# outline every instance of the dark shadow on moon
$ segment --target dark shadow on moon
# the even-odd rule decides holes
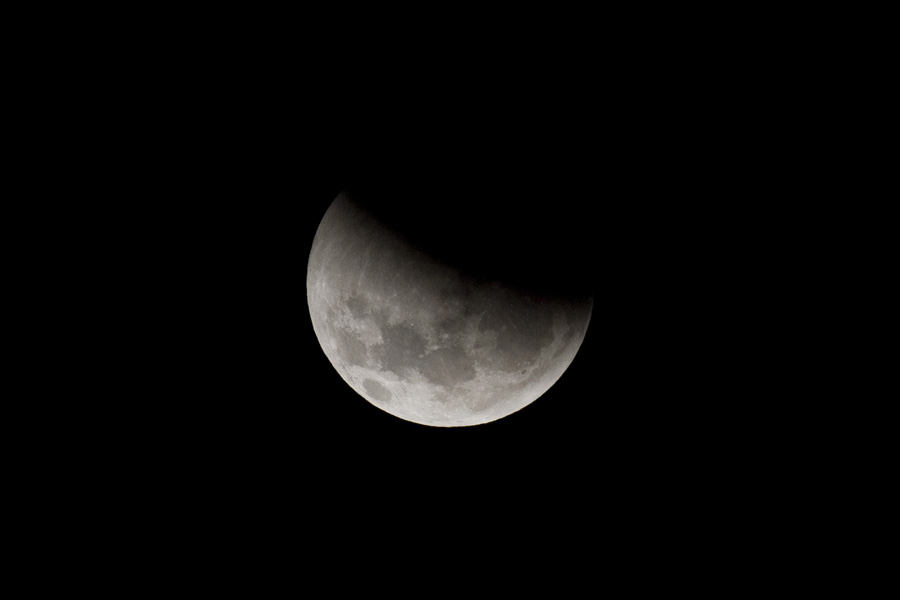
[[[467,179],[454,171],[453,177],[442,177],[424,182],[404,173],[402,177],[371,178],[351,182],[343,194],[359,212],[426,257],[431,262],[454,270],[469,283],[482,284],[501,281],[506,287],[552,302],[590,293],[583,257],[592,243],[581,235],[590,219],[585,205],[562,203],[554,209],[545,202],[534,203],[530,209],[523,209],[522,199],[540,193],[527,182],[499,181],[494,185],[486,185],[485,181]],[[435,219],[434,207],[449,207]],[[385,265],[371,265],[378,276]]]

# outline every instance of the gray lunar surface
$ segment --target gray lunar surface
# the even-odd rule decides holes
[[[501,418],[525,407],[547,391],[571,364],[584,338],[592,312],[592,300],[536,298],[494,282],[478,282],[415,249],[373,217],[344,192],[328,208],[314,238],[308,264],[307,281],[308,306],[315,333],[329,361],[348,384],[373,405],[400,418],[425,425],[448,427],[482,424]]]

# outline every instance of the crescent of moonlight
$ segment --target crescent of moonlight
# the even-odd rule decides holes
[[[592,312],[592,298],[536,298],[500,283],[476,281],[409,245],[402,237],[382,223],[346,192],[341,192],[326,212],[314,237],[307,270],[307,300],[314,331],[325,354],[345,382],[374,406],[402,419],[430,426],[453,427],[488,423],[518,411],[545,393],[568,368],[582,344]]]

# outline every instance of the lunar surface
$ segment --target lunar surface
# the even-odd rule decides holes
[[[577,354],[587,330],[593,304],[591,296],[572,297],[539,295],[496,279],[475,278],[446,261],[438,261],[371,214],[357,198],[344,191],[330,205],[316,233],[309,258],[307,276],[308,305],[315,333],[326,355],[341,377],[371,404],[399,418],[428,426],[453,427],[487,423],[517,412],[545,393],[562,375]],[[467,243],[462,234],[458,244]]]

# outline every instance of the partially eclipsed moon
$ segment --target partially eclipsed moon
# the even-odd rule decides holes
[[[307,271],[308,305],[315,333],[330,362],[349,385],[373,405],[399,418],[430,426],[468,426],[494,421],[525,407],[547,391],[571,364],[584,338],[592,310],[591,297],[537,296],[497,282],[473,278],[412,246],[344,192],[328,208],[314,238]]]

